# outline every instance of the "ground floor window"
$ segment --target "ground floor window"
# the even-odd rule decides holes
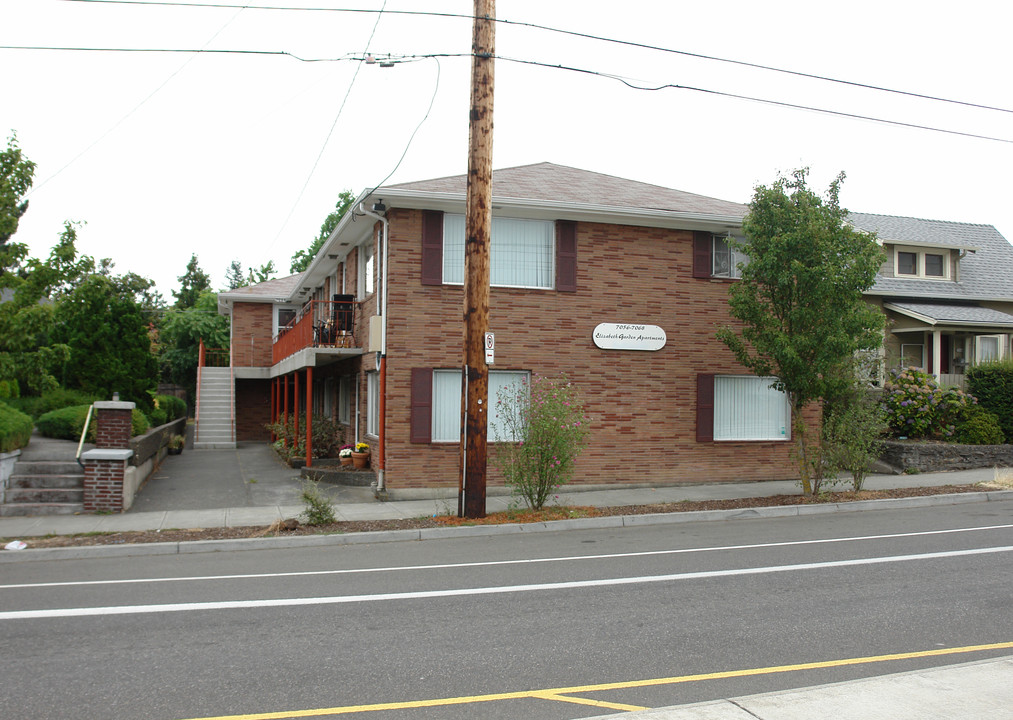
[[[776,441],[787,440],[790,436],[790,411],[786,394],[770,387],[775,378],[768,377],[698,374],[697,379],[697,440],[701,442],[714,441]]]
[[[462,374],[460,370],[434,370],[432,382],[432,442],[460,442],[461,418]],[[508,436],[501,414],[497,407],[497,400],[502,390],[528,380],[530,374],[526,371],[513,371],[491,370],[489,374],[488,391],[490,412],[488,424],[487,437],[490,442],[500,442],[517,439]]]
[[[351,391],[352,387],[352,377],[346,375],[339,378],[338,389],[338,399],[337,414],[338,422],[344,424],[350,424]]]
[[[787,440],[789,411],[786,394],[769,386],[776,378],[749,376],[714,376],[714,440]]]
[[[976,359],[978,363],[997,361],[1002,358],[1002,344],[1003,336],[999,335],[993,335],[989,336],[979,336],[976,338],[977,344],[977,355]]]
[[[375,437],[379,437],[379,373],[370,371],[367,375],[367,434]]]

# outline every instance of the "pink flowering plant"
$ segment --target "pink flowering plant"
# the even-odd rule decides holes
[[[948,439],[954,435],[956,428],[968,415],[971,408],[977,404],[976,398],[956,388],[940,388],[932,376],[915,368],[892,370],[884,387],[883,403],[891,432],[896,437],[919,438],[933,437]]]
[[[501,389],[496,402],[497,439],[506,440],[495,445],[495,459],[509,486],[533,509],[541,509],[557,488],[569,480],[578,456],[586,444],[589,430],[589,418],[579,391],[564,375],[554,377],[536,376],[530,381],[517,382]]]

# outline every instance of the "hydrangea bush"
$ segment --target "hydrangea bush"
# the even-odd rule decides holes
[[[955,388],[940,388],[932,376],[915,368],[906,368],[891,371],[883,391],[883,403],[891,433],[897,437],[919,438],[934,437],[948,439],[954,435],[956,428],[968,415],[969,410],[977,404],[975,397]]]

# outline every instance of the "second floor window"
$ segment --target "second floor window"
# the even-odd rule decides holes
[[[903,248],[897,248],[895,254],[895,275],[903,277],[913,277],[945,279],[949,276],[949,269],[946,254],[942,251],[933,251]]]
[[[747,255],[732,247],[731,238],[723,236],[714,236],[712,248],[712,277],[741,278],[741,270],[739,266],[747,264],[749,259]]]
[[[537,220],[494,217],[492,223],[492,235],[490,251],[490,284],[498,286],[553,289],[555,272],[555,231],[553,222]],[[464,284],[465,215],[445,214],[444,219],[443,269],[443,283]]]

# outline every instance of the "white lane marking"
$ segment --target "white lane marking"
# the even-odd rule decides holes
[[[620,553],[493,561],[367,568],[218,575],[76,581],[67,581],[40,583],[0,584],[0,590],[34,588],[99,585],[213,581],[221,580],[254,579],[393,572],[516,565],[668,555],[722,551],[837,543],[890,539],[987,531],[1013,528],[1013,524],[995,525],[889,534],[749,544]]]
[[[0,612],[0,620],[40,619],[233,609],[242,609],[340,604],[529,592],[627,585],[774,573],[925,560],[987,554],[1013,552],[1013,545],[965,550],[809,563],[792,565],[681,573],[663,575],[533,584],[362,595],[302,598],[294,598],[97,607],[33,610]]]

